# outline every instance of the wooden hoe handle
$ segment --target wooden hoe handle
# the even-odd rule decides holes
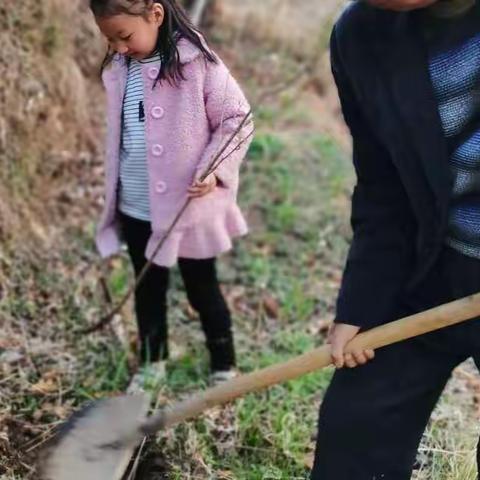
[[[283,382],[297,378],[331,364],[330,346],[324,346],[280,364],[274,365],[239,377],[207,390],[175,405],[170,408],[151,417],[146,421],[142,429],[146,433],[152,433],[198,415],[214,406],[226,403],[252,392]],[[346,353],[356,350],[375,349],[465,321],[480,316],[480,293],[377,327],[358,335],[346,346]]]

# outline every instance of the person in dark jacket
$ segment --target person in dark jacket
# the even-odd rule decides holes
[[[474,0],[370,0],[351,2],[335,25],[331,40],[332,68],[337,85],[344,115],[353,139],[353,159],[358,179],[352,201],[352,225],[354,234],[337,303],[336,321],[329,334],[333,359],[337,369],[321,407],[312,480],[406,480],[411,478],[419,442],[432,411],[454,368],[470,356],[480,365],[480,323],[477,319],[376,351],[361,351],[344,356],[344,347],[358,332],[480,291],[480,5]]]

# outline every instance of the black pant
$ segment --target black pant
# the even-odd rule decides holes
[[[215,259],[196,260],[192,259],[179,259],[179,266],[186,290],[187,296],[192,308],[198,312],[205,335],[210,354],[212,370],[227,370],[235,365],[235,355],[230,312],[219,286],[216,272]],[[141,346],[140,354],[142,362],[150,361],[154,362],[168,357],[167,293],[169,285],[169,268],[153,265],[137,289],[135,296],[135,307]],[[120,214],[122,231],[136,275],[139,274],[146,262],[145,251],[151,232],[151,224]]]
[[[375,359],[366,365],[351,370],[345,369],[336,372],[321,407],[315,462],[311,479],[316,480],[410,480],[415,460],[417,448],[432,411],[454,368],[469,357],[473,357],[478,367],[480,358],[480,320],[476,319],[378,350]],[[421,311],[480,291],[480,261],[462,255],[447,247],[432,271],[419,289],[398,307],[399,317]]]

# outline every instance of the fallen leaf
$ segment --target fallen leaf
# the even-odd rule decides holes
[[[196,311],[188,304],[186,308],[186,314],[189,319],[193,321],[196,320],[198,320],[198,315]]]
[[[272,296],[266,293],[263,297],[262,302],[265,312],[270,318],[274,318],[275,319],[279,317],[280,310],[280,306],[277,300]]]
[[[42,378],[40,381],[30,387],[31,392],[36,394],[47,395],[57,391],[58,389],[58,385],[54,380],[50,379],[46,380]]]
[[[312,453],[305,456],[303,462],[304,466],[310,470],[313,468],[314,460],[314,454]]]
[[[50,380],[54,381],[58,381],[61,376],[61,372],[58,370],[54,369],[46,372],[42,375],[42,379],[46,380],[46,381]]]
[[[17,363],[24,358],[24,355],[18,351],[10,350],[11,351],[7,351],[1,354],[0,355],[0,363],[6,363],[11,365]]]

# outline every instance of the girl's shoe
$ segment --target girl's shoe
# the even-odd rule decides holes
[[[233,369],[225,370],[217,370],[213,371],[210,375],[210,381],[209,383],[213,386],[215,386],[236,378],[238,374],[237,370]]]
[[[127,394],[137,394],[155,391],[166,378],[166,361],[160,361],[153,363],[147,364],[141,367],[137,373],[132,378],[127,389]]]

